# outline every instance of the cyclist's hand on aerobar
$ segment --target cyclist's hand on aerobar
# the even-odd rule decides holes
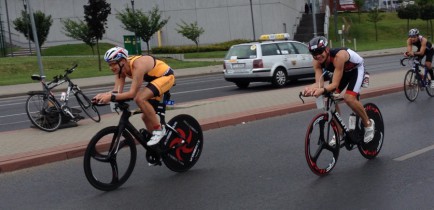
[[[323,94],[323,88],[313,88],[309,86],[304,89],[303,94],[305,96],[311,96],[318,97]]]
[[[99,104],[106,104],[110,102],[111,97],[111,93],[99,93],[101,94],[97,94],[92,100],[92,102]]]

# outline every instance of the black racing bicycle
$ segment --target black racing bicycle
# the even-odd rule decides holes
[[[128,100],[124,101],[113,102],[113,109],[121,112],[120,120],[117,126],[112,126],[104,128],[93,136],[88,145],[84,155],[84,171],[87,179],[91,185],[97,189],[104,191],[110,191],[116,189],[126,182],[133,171],[136,161],[137,156],[136,141],[142,145],[146,151],[146,159],[150,165],[162,165],[162,162],[171,170],[175,172],[185,172],[195,165],[201,155],[203,144],[203,135],[201,127],[197,120],[190,115],[182,114],[175,116],[167,123],[165,121],[166,102],[170,100],[170,93],[165,93],[162,100],[158,101],[154,100],[150,100],[150,102],[159,116],[161,125],[166,126],[166,133],[159,144],[151,147],[146,145],[152,135],[145,129],[137,130],[128,119],[134,115],[142,113],[140,109],[130,111]]]
[[[72,93],[74,95],[78,104],[87,116],[96,122],[100,122],[100,115],[97,108],[78,86],[72,82],[68,75],[72,73],[76,69],[77,64],[70,69],[66,69],[64,75],[56,75],[53,80],[47,83],[45,81],[45,76],[35,74],[31,76],[32,80],[40,81],[44,90],[40,91],[30,91],[26,94],[30,95],[26,101],[25,107],[27,115],[33,125],[42,130],[51,132],[56,130],[64,123],[71,121],[76,122],[85,118],[79,114],[81,110],[74,108],[69,105],[69,98]],[[56,87],[64,83],[68,83],[66,92],[62,92],[60,99],[56,98],[52,91]]]
[[[331,92],[317,98],[317,108],[325,110],[324,112],[317,115],[313,118],[308,127],[305,138],[305,156],[309,167],[314,174],[321,176],[327,175],[336,165],[338,158],[340,149],[344,147],[350,151],[357,147],[362,156],[368,159],[373,159],[378,155],[382,147],[384,138],[384,127],[383,118],[379,108],[374,103],[369,103],[363,104],[369,118],[374,120],[375,124],[375,131],[373,140],[368,143],[364,143],[364,127],[360,118],[355,113],[351,113],[350,118],[350,127],[346,126],[337,110],[337,103],[343,100],[343,98],[336,98]],[[332,138],[335,138],[335,144],[330,144]],[[302,98],[302,93],[300,92],[299,98],[304,102]],[[359,101],[360,94],[356,97]],[[338,132],[341,131],[342,135]]]
[[[430,75],[428,69],[425,65],[421,64],[418,57],[405,57],[400,60],[401,65],[406,66],[403,61],[407,60],[411,67],[406,73],[404,80],[404,92],[407,99],[412,102],[415,101],[418,96],[419,92],[425,89],[427,93],[430,97],[434,97],[434,88],[431,88],[430,85],[431,80]]]

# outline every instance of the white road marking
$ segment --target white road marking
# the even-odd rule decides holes
[[[400,157],[393,159],[396,161],[403,161],[417,156],[427,152],[434,149],[434,145],[433,145],[426,147],[422,149],[409,153]]]

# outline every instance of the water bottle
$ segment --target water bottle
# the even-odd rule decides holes
[[[368,72],[365,72],[363,81],[362,86],[362,87],[366,88],[369,87],[369,78],[370,76]]]
[[[351,113],[349,119],[349,128],[350,130],[354,130],[356,126],[356,115],[353,113]]]
[[[66,100],[66,93],[64,92],[61,93],[60,101],[62,101],[62,102]]]

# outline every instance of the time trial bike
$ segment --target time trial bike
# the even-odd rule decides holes
[[[185,172],[195,165],[201,155],[203,144],[203,135],[201,127],[197,120],[191,116],[186,114],[181,114],[174,117],[166,123],[165,118],[166,104],[170,99],[170,93],[165,93],[161,100],[149,100],[160,119],[160,124],[166,128],[165,135],[159,144],[151,147],[146,145],[152,135],[145,129],[137,130],[128,119],[134,115],[142,113],[140,109],[130,111],[128,100],[113,102],[113,110],[122,112],[117,126],[110,126],[101,130],[94,135],[87,146],[84,156],[84,169],[85,175],[90,184],[97,189],[104,191],[110,191],[116,189],[126,182],[132,173],[135,166],[137,155],[136,142],[140,143],[146,150],[146,159],[150,165],[162,165],[162,162],[171,170],[175,172]]]
[[[362,156],[368,159],[373,159],[378,155],[382,147],[384,138],[384,127],[383,118],[379,108],[373,103],[369,103],[363,104],[369,118],[374,120],[375,124],[375,131],[373,140],[368,143],[364,143],[364,127],[360,117],[353,113],[350,114],[350,127],[347,127],[338,111],[337,103],[344,100],[331,92],[321,96],[316,99],[317,108],[325,111],[317,115],[313,118],[308,127],[305,138],[305,156],[308,165],[312,172],[319,176],[323,176],[329,174],[336,164],[339,156],[340,149],[344,147],[350,151],[357,147]],[[304,102],[301,91],[299,98]],[[335,144],[329,143],[335,137]],[[356,100],[361,98],[359,93]]]
[[[434,97],[434,88],[431,88],[431,79],[428,69],[425,65],[421,64],[420,60],[416,57],[405,57],[400,60],[401,66],[406,66],[404,62],[405,60],[410,64],[411,68],[406,72],[404,80],[404,92],[407,99],[412,102],[415,101],[418,96],[419,92],[425,89],[427,93],[430,97]]]
[[[62,123],[72,121],[76,122],[85,118],[78,114],[82,111],[69,106],[69,98],[72,93],[75,97],[77,102],[86,115],[94,121],[99,122],[101,118],[97,108],[83,92],[78,85],[74,84],[68,75],[75,71],[77,64],[69,69],[66,69],[64,75],[56,75],[53,80],[47,83],[45,81],[45,76],[35,74],[31,76],[32,80],[38,81],[42,84],[43,90],[41,91],[30,91],[27,93],[29,96],[25,104],[26,113],[33,125],[42,130],[51,132],[56,130],[60,127]],[[66,92],[62,92],[60,99],[57,99],[52,91],[56,87],[64,83],[68,83]]]

